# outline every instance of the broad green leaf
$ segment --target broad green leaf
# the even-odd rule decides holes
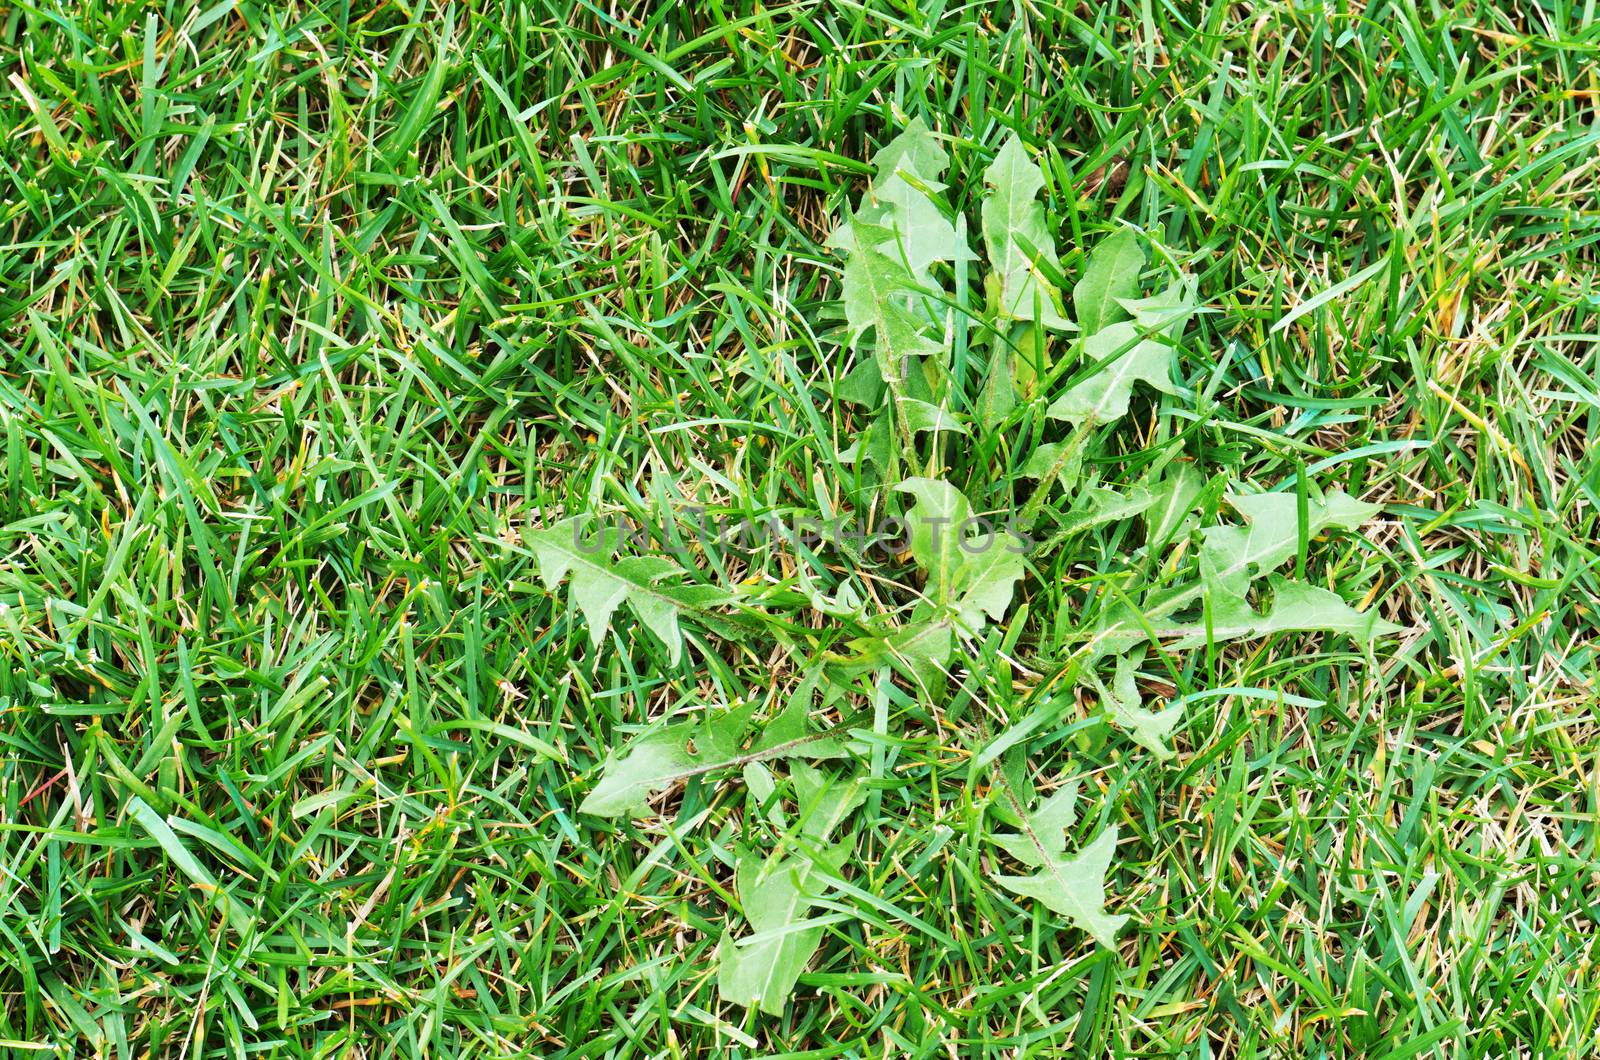
[[[822,927],[807,925],[806,916],[817,894],[815,886],[808,886],[815,863],[809,859],[783,858],[772,864],[763,863],[750,853],[742,851],[735,872],[735,887],[742,909],[757,934],[741,945],[729,928],[719,942],[718,990],[722,1000],[748,1008],[756,1007],[773,1016],[781,1015],[798,979],[821,942]]]
[[[1015,388],[1018,393],[1030,399],[1035,396],[1039,380],[1049,371],[1053,360],[1051,353],[1051,337],[1043,325],[1029,322],[1017,325],[1010,330],[1008,345],[1011,357]]]
[[[1180,635],[1173,647],[1178,649],[1287,632],[1325,632],[1346,634],[1359,645],[1370,646],[1376,638],[1397,632],[1403,628],[1383,619],[1375,612],[1358,612],[1333,591],[1271,574],[1267,580],[1273,602],[1265,612],[1258,613],[1243,596],[1230,595],[1225,586],[1218,586],[1212,597],[1209,621],[1199,620],[1184,627],[1172,627],[1161,630],[1163,636]]]
[[[930,619],[918,617],[898,629],[879,636],[856,638],[848,642],[849,654],[827,654],[828,665],[835,674],[845,679],[886,667],[894,669],[912,682],[925,702],[936,702],[942,695],[947,682],[947,667],[954,648],[954,619]]]
[[[1140,277],[1145,258],[1137,233],[1131,229],[1124,228],[1102,240],[1089,255],[1084,274],[1073,288],[1073,303],[1078,325],[1084,335],[1094,335],[1108,326],[1128,318],[1129,312],[1122,300],[1135,298],[1138,294]]]
[[[1054,479],[1066,461],[1067,445],[1064,441],[1057,443],[1043,443],[1033,450],[1019,473],[1024,477],[1045,481]]]
[[[1087,421],[1102,424],[1121,418],[1127,411],[1134,384],[1139,381],[1164,394],[1176,394],[1181,392],[1172,379],[1173,350],[1155,338],[1142,338],[1137,325],[1131,321],[1122,321],[1101,329],[1084,342],[1084,358],[1091,363],[1105,362],[1097,371],[1059,396],[1047,410],[1048,416],[1076,424]]]
[[[919,179],[915,174],[898,171],[879,180],[873,187],[873,196],[887,210],[881,217],[883,227],[891,236],[874,248],[902,264],[921,283],[926,283],[932,263],[966,257],[955,227],[939,208],[933,196],[944,189],[944,185],[936,181]]]
[[[1225,588],[1233,595],[1243,596],[1252,577],[1272,570],[1295,555],[1299,540],[1298,502],[1293,492],[1271,492],[1248,495],[1230,495],[1228,502],[1246,521],[1246,526],[1216,526],[1202,531],[1201,574],[1212,588]],[[1314,538],[1328,528],[1357,529],[1380,510],[1381,505],[1358,502],[1342,491],[1335,491],[1323,497],[1312,497],[1307,504],[1307,538]]]
[[[863,360],[839,382],[834,391],[835,399],[872,408],[881,405],[885,385],[875,360]]]
[[[1030,867],[1040,868],[1045,865],[1050,854],[1059,852],[1065,844],[1064,833],[1077,821],[1076,806],[1080,785],[1074,780],[1063,785],[1039,804],[1037,809],[1026,813],[1021,832],[991,834],[989,838],[1017,860]],[[1015,781],[1007,781],[1014,786]]]
[[[1100,486],[1086,486],[1079,491],[1071,508],[1061,519],[1060,528],[1069,532],[1078,532],[1092,527],[1133,518],[1148,509],[1155,499],[1147,489],[1135,486],[1122,491]]]
[[[936,180],[942,176],[948,164],[948,156],[919,115],[911,119],[902,132],[875,153],[872,160],[879,180],[896,172],[906,172],[928,181]]]
[[[947,665],[953,651],[954,637],[951,621],[946,620],[913,622],[881,642],[881,649],[892,666],[912,679],[926,700],[933,701],[941,697],[947,680]]]
[[[876,246],[880,252],[902,263],[919,282],[927,282],[928,268],[935,262],[970,258],[970,254],[950,220],[946,218],[934,197],[946,188],[939,180],[948,164],[947,156],[920,118],[911,120],[904,131],[873,157],[878,172],[871,189],[871,197],[883,210],[878,222],[891,236]]]
[[[838,456],[841,463],[862,466],[870,465],[887,472],[894,463],[893,452],[893,436],[894,432],[892,410],[884,408],[881,414],[873,418],[866,428],[849,446],[839,451]]]
[[[1022,548],[1008,531],[996,530],[963,538],[960,545],[963,559],[957,582],[956,616],[963,631],[976,633],[986,625],[985,618],[999,622],[1010,608],[1016,585],[1026,572]]]
[[[572,599],[588,624],[592,643],[597,647],[602,643],[616,608],[626,602],[640,621],[668,646],[671,661],[676,664],[682,655],[683,639],[679,624],[680,615],[691,615],[713,632],[731,636],[740,622],[713,609],[732,600],[731,595],[715,586],[664,584],[665,580],[685,572],[666,558],[647,556],[613,559],[621,543],[621,534],[608,528],[584,537],[587,517],[575,516],[542,530],[529,530],[526,535],[547,589],[554,592],[570,572]]]
[[[861,616],[863,603],[860,596],[849,582],[844,582],[831,598],[812,584],[802,568],[797,573],[814,609],[822,613],[838,618],[855,618]]]
[[[914,435],[926,432],[940,432],[960,434],[967,434],[967,428],[956,416],[940,406],[908,397],[900,400],[899,404],[908,428]]]
[[[1131,656],[1119,659],[1112,686],[1109,690],[1096,679],[1094,683],[1100,692],[1102,704],[1113,723],[1127,732],[1134,741],[1152,751],[1161,759],[1170,759],[1174,753],[1166,741],[1181,719],[1183,711],[1181,706],[1171,706],[1157,712],[1145,708],[1136,684],[1137,660]]]
[[[1052,361],[1048,333],[1043,326],[1032,322],[1015,324],[1002,335],[997,334],[990,346],[991,350],[984,387],[979,396],[975,417],[986,429],[993,430],[1004,421],[1020,399],[1031,400],[1035,395],[1040,378],[1048,372]],[[986,276],[986,285],[995,287],[990,296],[991,304],[997,304],[1000,297],[994,274]]]
[[[919,118],[874,156],[878,171],[874,182],[850,220],[837,227],[827,243],[846,254],[842,297],[850,343],[855,346],[869,330],[873,336],[872,350],[879,377],[898,398],[921,358],[941,356],[946,346],[936,318],[942,314],[929,268],[936,261],[970,260],[971,253],[934,198],[945,187],[937,180],[949,163],[944,152]],[[870,393],[870,380],[864,377],[847,389],[852,398]]]
[[[1091,375],[1060,395],[1047,411],[1051,417],[1075,423],[1108,423],[1126,414],[1134,383],[1142,382],[1163,394],[1182,393],[1172,379],[1173,350],[1163,339],[1175,338],[1195,309],[1195,290],[1191,277],[1181,277],[1160,294],[1149,299],[1117,301],[1120,314],[1123,306],[1131,308],[1134,319],[1120,319],[1091,332],[1083,344],[1085,361],[1102,365]]]
[[[599,816],[644,815],[648,813],[647,798],[695,775],[741,764],[745,760],[742,744],[755,704],[703,721],[698,720],[669,724],[640,735],[627,744],[620,753],[613,752],[604,763],[601,780],[579,805],[579,811]]]
[[[708,719],[669,723],[647,731],[607,758],[602,768],[602,778],[579,806],[581,812],[607,817],[648,814],[648,798],[690,778],[775,758],[828,759],[846,755],[846,741],[840,734],[813,730],[807,720],[818,677],[812,674],[790,696],[784,710],[749,741],[745,740],[756,705],[732,709]]]
[[[906,512],[905,520],[909,528],[910,551],[917,564],[927,575],[926,596],[937,604],[944,604],[953,597],[958,576],[963,564],[959,536],[973,513],[969,501],[959,490],[945,481],[927,478],[910,478],[898,484],[895,489],[915,497],[915,505]]]
[[[1025,568],[1022,554],[1006,531],[979,526],[967,498],[946,481],[925,478],[910,478],[895,487],[915,497],[916,505],[906,513],[912,556],[928,576],[924,594],[941,616],[952,608],[964,631],[975,633],[983,628],[986,618],[996,620],[1003,618]]]
[[[1042,506],[1057,483],[1070,490],[1081,477],[1084,443],[1087,436],[1087,428],[1080,428],[1064,442],[1041,444],[1029,457],[1020,472],[1022,476],[1039,480],[1037,490],[1024,509],[1022,521],[1025,527],[1031,527],[1034,515]]]
[[[873,334],[873,354],[881,379],[893,390],[903,384],[917,359],[943,354],[943,340],[932,335],[930,323],[912,311],[911,296],[920,296],[923,289],[904,265],[877,250],[852,242],[849,246],[842,284],[845,315],[851,344],[856,344],[868,330]]]
[[[804,837],[819,842],[826,840],[868,795],[859,777],[834,775],[802,763],[793,763],[790,769],[795,788],[798,807],[798,824]]]
[[[823,927],[808,923],[808,913],[826,888],[826,879],[838,876],[854,845],[851,839],[828,845],[825,840],[867,794],[856,779],[841,780],[796,763],[792,772],[798,807],[800,840],[794,853],[777,852],[764,861],[744,851],[736,867],[735,885],[741,908],[752,929],[744,938],[735,939],[731,930],[725,932],[719,944],[718,990],[722,1000],[780,1016],[799,978],[820,943]]]
[[[1103,832],[1075,856],[1050,853],[1037,873],[1027,876],[998,875],[994,877],[1000,885],[1019,895],[1033,898],[1087,932],[1102,945],[1112,949],[1116,933],[1129,918],[1125,915],[1110,915],[1105,912],[1104,878],[1115,850],[1117,829],[1112,827]]]
[[[1010,350],[997,347],[992,352],[985,383],[978,399],[975,417],[985,430],[993,431],[1001,424],[1016,406],[1016,390],[1014,378],[1016,371],[1014,359]]]
[[[1119,653],[1145,640],[1147,623],[1161,640],[1177,639],[1179,648],[1294,631],[1347,633],[1364,646],[1398,628],[1371,613],[1357,612],[1331,591],[1277,577],[1268,579],[1274,601],[1267,612],[1258,613],[1246,599],[1252,582],[1267,575],[1295,555],[1300,537],[1297,498],[1289,492],[1231,496],[1230,503],[1246,520],[1244,525],[1213,526],[1202,531],[1198,579],[1149,597],[1139,605],[1144,621],[1123,606],[1113,608],[1096,634],[1099,653]],[[1308,499],[1306,535],[1308,539],[1330,528],[1355,529],[1376,513],[1380,506],[1358,502],[1341,491]],[[1181,617],[1198,609],[1203,601],[1210,605],[1209,624],[1204,612]]]
[[[1053,239],[1047,226],[1043,206],[1035,198],[1045,183],[1041,171],[1030,159],[1019,138],[1013,134],[1002,147],[983,177],[991,190],[982,205],[983,236],[990,264],[998,278],[999,294],[997,310],[1002,321],[1034,321],[1057,330],[1071,327],[1059,310],[1060,295],[1038,267],[1042,261],[1059,272]]]
[[[1153,497],[1152,505],[1144,512],[1147,548],[1161,549],[1185,535],[1196,520],[1191,514],[1203,488],[1202,478],[1193,465],[1185,463],[1169,469],[1167,473],[1150,491]]]
[[[1164,291],[1144,298],[1119,298],[1118,303],[1142,330],[1170,335],[1174,335],[1195,311],[1197,306],[1197,281],[1191,274],[1179,275]]]
[[[1065,855],[1066,830],[1074,821],[1077,786],[1075,782],[1064,786],[1028,815],[1019,833],[991,834],[990,838],[1023,864],[1038,871],[1028,877],[993,873],[994,880],[1011,892],[1035,899],[1089,933],[1103,946],[1113,947],[1115,934],[1128,918],[1123,915],[1112,916],[1105,912],[1104,878],[1115,850],[1116,828],[1107,829],[1073,857]]]

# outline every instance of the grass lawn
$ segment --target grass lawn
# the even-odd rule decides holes
[[[0,8],[0,1055],[7,1057],[608,1057],[735,1056],[1588,1057],[1600,1048],[1600,733],[1596,684],[1600,576],[1600,23],[1593,0],[1063,4],[821,0],[751,4],[17,3]],[[1016,528],[1026,546],[973,554],[954,514]],[[839,531],[894,522],[905,532],[883,548]]]

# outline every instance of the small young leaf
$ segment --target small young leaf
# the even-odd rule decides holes
[[[645,556],[613,559],[623,536],[612,528],[583,538],[587,517],[575,516],[542,530],[530,530],[526,535],[547,588],[553,592],[570,572],[572,598],[588,624],[593,645],[602,644],[614,610],[626,601],[640,621],[668,646],[671,662],[676,664],[682,655],[683,637],[678,624],[681,614],[693,615],[700,623],[718,634],[731,635],[740,622],[713,609],[732,600],[729,594],[715,586],[663,584],[664,579],[684,573],[681,567],[662,557]]]
[[[996,882],[1014,893],[1035,899],[1089,933],[1100,945],[1113,948],[1115,934],[1128,919],[1127,915],[1110,915],[1105,912],[1104,878],[1115,850],[1117,829],[1111,826],[1075,856],[1068,857],[1061,853],[1045,851],[1043,865],[1037,873],[1027,876],[995,875]]]
[[[1119,318],[1085,334],[1084,359],[1101,367],[1057,398],[1047,411],[1049,416],[1075,423],[1090,422],[1101,424],[1116,420],[1126,413],[1134,382],[1142,382],[1163,393],[1176,394],[1182,392],[1172,380],[1172,350],[1162,339],[1174,338],[1194,311],[1196,292],[1192,277],[1183,276],[1153,298],[1135,300],[1115,298],[1116,314]]]
[[[1150,750],[1163,760],[1172,758],[1174,753],[1166,741],[1182,717],[1182,706],[1172,706],[1160,711],[1152,711],[1143,707],[1136,681],[1137,660],[1131,656],[1119,659],[1112,686],[1109,690],[1094,679],[1100,693],[1103,705],[1114,724],[1127,731],[1134,742]]]
[[[734,880],[740,905],[753,931],[737,941],[729,929],[719,943],[718,990],[724,1001],[780,1016],[800,975],[821,942],[822,927],[807,923],[807,913],[825,888],[826,877],[839,875],[854,844],[850,839],[826,846],[827,837],[867,795],[857,779],[839,780],[797,763],[792,772],[798,805],[800,849],[790,855],[779,851],[763,862],[747,852],[738,861]]]
[[[1201,477],[1191,464],[1180,464],[1168,472],[1151,490],[1153,501],[1144,514],[1147,548],[1162,549],[1185,534],[1195,521],[1191,513],[1204,487]]]
[[[1154,338],[1141,338],[1138,327],[1133,321],[1120,321],[1092,334],[1084,343],[1084,358],[1093,363],[1105,362],[1096,372],[1059,396],[1047,410],[1048,416],[1076,424],[1087,421],[1102,424],[1121,418],[1127,411],[1134,383],[1143,382],[1161,393],[1174,394],[1181,392],[1171,380],[1173,353],[1169,346]]]
[[[1080,785],[1074,780],[1063,785],[1024,818],[1023,830],[1015,833],[999,833],[990,835],[991,840],[1004,849],[1017,860],[1030,867],[1041,868],[1046,864],[1049,853],[1058,851],[1065,845],[1064,832],[1076,822],[1076,805]],[[1016,783],[1008,779],[1007,784]]]
[[[1040,323],[1023,323],[1011,328],[1008,343],[1016,391],[1029,399],[1034,396],[1039,379],[1049,371],[1052,363],[1049,334]]]
[[[1131,229],[1124,228],[1102,240],[1089,255],[1084,274],[1073,288],[1073,303],[1078,325],[1084,335],[1092,335],[1119,321],[1127,319],[1129,312],[1122,304],[1122,299],[1132,299],[1138,294],[1140,277],[1145,258],[1137,233]]]
[[[996,883],[1017,894],[1036,899],[1090,933],[1102,945],[1112,947],[1115,933],[1128,918],[1105,914],[1104,877],[1115,849],[1116,828],[1107,829],[1074,857],[1065,856],[1066,830],[1076,821],[1077,782],[1070,782],[1040,804],[1037,809],[1026,814],[1019,832],[990,834],[990,839],[1026,866],[1040,870],[1031,876],[1018,876],[992,873]],[[1006,779],[1006,798],[1014,801],[1018,793],[1015,779]],[[1015,821],[1016,813],[1006,814]]]
[[[974,633],[982,629],[985,618],[1002,619],[1011,601],[1016,582],[1026,573],[1022,555],[1006,534],[992,530],[973,531],[975,520],[968,499],[946,481],[925,478],[911,478],[895,487],[914,496],[918,503],[906,514],[913,558],[929,576],[924,594],[941,613],[953,608],[964,629]]]
[[[944,432],[964,435],[968,433],[966,427],[956,416],[939,406],[926,402],[907,397],[900,400],[899,404],[908,428],[913,435],[928,432]]]
[[[1057,330],[1071,327],[1059,310],[1060,295],[1040,271],[1037,263],[1044,262],[1059,272],[1053,240],[1046,223],[1043,207],[1035,198],[1045,183],[1041,171],[1030,159],[1019,138],[1013,134],[1002,147],[983,178],[992,190],[982,205],[983,236],[990,262],[999,278],[998,313],[1002,321],[1034,321]]]
[[[855,618],[861,615],[863,602],[859,595],[849,582],[843,583],[831,598],[813,585],[801,568],[797,573],[814,609],[829,616],[839,618]]]
[[[1154,502],[1154,496],[1147,490],[1137,486],[1121,491],[1099,486],[1088,486],[1080,490],[1071,509],[1061,518],[1060,529],[1069,532],[1076,532],[1106,523],[1130,519],[1145,511]]]
[[[743,742],[755,705],[728,711],[708,720],[671,723],[643,733],[605,761],[601,780],[578,807],[581,812],[606,817],[647,814],[649,797],[689,778],[778,757],[822,759],[845,755],[844,742],[838,734],[811,731],[807,719],[814,680],[808,680],[798,688],[786,707],[748,747]]]

